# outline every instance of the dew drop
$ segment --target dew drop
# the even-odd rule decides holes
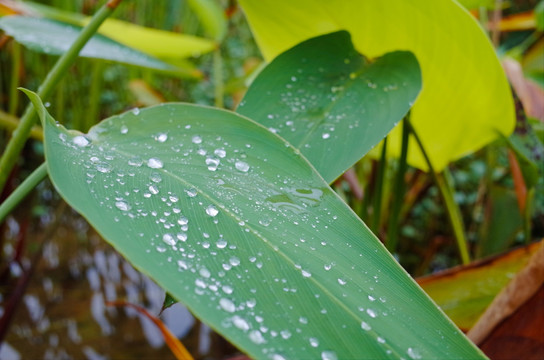
[[[107,173],[111,172],[112,168],[110,164],[108,163],[98,163],[96,166],[96,170],[102,173]]]
[[[210,271],[208,269],[203,267],[199,270],[199,274],[205,278],[209,278],[211,275]]]
[[[249,324],[246,320],[239,316],[233,316],[232,320],[234,325],[239,329],[245,331],[249,330],[250,329],[250,325]]]
[[[142,166],[143,162],[143,160],[139,157],[134,157],[128,160],[128,164],[131,166],[139,167]]]
[[[123,201],[117,201],[115,204],[115,205],[118,209],[122,211],[126,211],[130,210],[130,206],[127,202]]]
[[[303,270],[301,270],[303,277],[307,278],[312,276],[312,275],[309,271]]]
[[[223,239],[219,239],[216,243],[217,248],[222,249],[224,249],[227,245],[227,241]]]
[[[120,133],[123,134],[127,134],[128,132],[128,127],[126,125],[122,125],[120,128]]]
[[[323,133],[322,136],[323,139],[327,139],[330,138],[330,133]]]
[[[138,114],[139,116],[140,110],[140,109],[136,107],[131,110],[133,114],[137,116]]]
[[[162,239],[167,245],[174,246],[176,244],[177,240],[170,234],[164,234]]]
[[[220,162],[218,159],[210,157],[206,158],[205,162],[208,167],[208,170],[211,171],[216,171]]]
[[[347,282],[344,280],[340,278],[337,279],[339,284],[341,285],[345,285]]]
[[[161,133],[155,136],[155,140],[161,143],[163,143],[168,139],[168,135],[165,133]]]
[[[219,212],[215,206],[213,205],[209,205],[206,209],[206,214],[212,217],[215,217]]]
[[[292,335],[290,331],[288,330],[283,330],[279,332],[281,333],[280,334],[283,339],[289,339],[291,336]]]
[[[157,186],[155,185],[150,185],[152,186],[148,186],[150,187],[148,188],[151,193],[156,195],[157,194],[159,193],[159,190]]]
[[[157,173],[153,173],[152,175],[151,173],[150,180],[156,183],[160,183],[162,180],[162,179],[161,175]]]
[[[229,260],[229,263],[233,266],[237,266],[241,263],[240,262],[239,258],[235,257],[231,257]]]
[[[366,311],[368,315],[372,318],[376,318],[377,314],[373,309],[367,309]]]
[[[242,161],[236,161],[235,166],[235,167],[237,170],[245,173],[246,171],[247,173],[250,167],[246,162]]]
[[[216,149],[214,152],[214,154],[220,158],[224,158],[226,155],[226,151],[223,149]]]
[[[415,359],[421,359],[422,357],[420,353],[417,349],[410,347],[407,350],[407,354],[408,354],[410,358]]]
[[[196,135],[192,137],[192,142],[195,144],[201,144],[202,142],[202,138],[200,136]]]
[[[189,189],[187,189],[185,190],[186,194],[190,197],[195,197],[197,194],[197,190],[193,188]]]
[[[232,313],[235,311],[235,304],[230,300],[225,298],[221,298],[219,301],[219,304],[221,308],[225,311]]]
[[[150,158],[147,163],[147,166],[154,169],[159,169],[163,167],[163,163],[160,159],[156,158]]]
[[[253,330],[249,333],[249,337],[252,342],[256,344],[262,344],[266,342],[264,338],[259,330]]]
[[[323,351],[321,354],[321,359],[324,360],[338,360],[338,358],[335,352],[331,351]]]
[[[371,326],[367,323],[363,321],[361,323],[361,328],[366,331],[370,331],[371,330]]]
[[[313,337],[312,337],[310,338],[309,339],[310,344],[312,347],[316,347],[319,346],[319,342],[317,338]]]
[[[73,138],[74,145],[75,144],[80,147],[84,147],[89,145],[90,143],[90,141],[85,137],[80,135]]]

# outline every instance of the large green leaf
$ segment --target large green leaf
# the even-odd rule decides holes
[[[368,1],[360,0],[349,1],[333,0],[262,0],[258,1],[240,0],[258,43],[265,57],[270,60],[287,49],[304,40],[318,35],[343,29],[350,32],[356,49],[367,56],[376,57],[388,52],[398,50],[409,50],[415,54],[422,69],[423,89],[411,112],[411,119],[437,171],[441,170],[448,162],[479,148],[497,137],[497,133],[509,134],[514,128],[514,108],[509,86],[500,64],[486,35],[469,13],[453,0],[411,0]],[[408,157],[410,164],[425,169],[427,164],[414,142]],[[400,153],[401,132],[398,127],[392,132],[388,147],[392,156]]]
[[[37,96],[27,91],[44,123],[46,156],[50,178],[64,199],[80,213],[135,266],[184,303],[200,318],[254,358],[273,359],[477,358],[484,357],[440,311],[404,271],[369,230],[339,198],[299,152],[279,137],[253,121],[232,112],[186,104],[169,104],[128,112],[108,119],[91,129],[88,135],[67,131],[49,116]]]
[[[302,152],[326,181],[331,182],[340,175],[383,139],[408,111],[415,100],[421,88],[421,74],[416,58],[410,52],[392,52],[372,61],[367,60],[354,49],[348,32],[342,31],[307,40],[274,59],[256,78],[236,111],[273,130]]]
[[[60,55],[67,51],[71,45],[75,40],[81,29],[76,26],[47,19],[22,16],[5,16],[0,19],[0,28],[20,43],[32,50],[54,55]],[[176,68],[141,52],[116,42],[102,35],[98,34],[93,36],[81,51],[80,56],[85,57],[102,59],[166,71],[175,72]]]

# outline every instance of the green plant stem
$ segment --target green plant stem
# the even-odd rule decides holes
[[[18,126],[19,122],[18,118],[0,110],[0,128],[7,129],[11,131],[15,130]],[[31,130],[29,136],[36,140],[43,141],[43,131],[41,126],[34,126]]]
[[[98,10],[88,24],[84,27],[79,35],[67,52],[60,57],[39,88],[37,94],[43,99],[48,97],[61,78],[67,73],[68,69],[77,57],[80,51],[91,37],[95,34],[99,27],[103,22],[116,8],[121,0],[110,0]],[[35,111],[33,106],[29,104],[21,118],[18,128],[14,131],[0,160],[0,192],[4,187],[7,179],[29,135],[31,129],[35,122]]]
[[[0,206],[0,225],[10,212],[47,176],[47,167],[45,162],[44,162],[21,183]]]
[[[400,223],[399,225],[399,219],[405,191],[405,183],[404,179],[407,168],[407,156],[410,130],[408,126],[409,118],[409,113],[403,121],[402,135],[401,152],[397,173],[394,181],[394,185],[392,197],[392,205],[388,225],[386,246],[391,253],[395,252],[398,244]]]
[[[11,75],[10,87],[9,102],[9,114],[16,115],[19,102],[19,94],[17,90],[19,83],[19,78],[21,66],[21,45],[13,41],[12,44],[12,59],[13,67]]]
[[[373,199],[373,212],[371,228],[374,234],[378,234],[381,222],[381,209],[383,194],[383,184],[387,162],[386,154],[387,148],[387,142],[388,138],[386,137],[383,142],[381,154],[378,164],[376,179],[374,184]]]
[[[90,91],[89,98],[88,102],[90,106],[88,113],[87,111],[86,121],[83,125],[81,131],[86,132],[97,122],[99,115],[99,111],[101,90],[102,80],[103,66],[103,62],[99,62],[92,63],[92,74]]]
[[[220,48],[219,50],[219,46],[213,53],[213,75],[214,87],[215,107],[222,108],[224,107],[223,98],[224,94],[223,71],[223,63]]]
[[[418,135],[410,122],[405,120],[424,157],[428,167],[430,174],[438,188],[447,210],[448,217],[453,230],[461,260],[464,265],[470,263],[470,258],[468,248],[468,243],[465,234],[463,222],[460,211],[454,200],[452,186],[443,175],[436,173],[428,155]]]

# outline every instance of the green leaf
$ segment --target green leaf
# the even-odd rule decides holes
[[[118,251],[199,317],[252,357],[260,359],[431,358],[480,358],[484,355],[465,338],[403,270],[368,229],[300,154],[283,140],[255,122],[232,112],[187,104],[166,104],[113,116],[92,128],[88,135],[73,133],[54,123],[35,94],[26,91],[44,122],[45,150],[50,178],[63,198],[89,221]]]
[[[207,34],[215,40],[219,42],[224,38],[227,31],[227,24],[226,17],[222,8],[215,0],[187,0],[187,3],[199,18],[206,31]]]
[[[82,28],[48,19],[19,16],[7,16],[0,18],[0,28],[17,41],[32,50],[53,55],[60,55],[67,51]],[[165,71],[175,72],[176,68],[141,52],[118,43],[102,35],[97,34],[87,43],[80,53],[81,57],[94,58],[108,60],[149,68]]]
[[[449,162],[477,149],[497,138],[497,133],[510,134],[514,127],[514,108],[509,85],[493,48],[486,35],[469,13],[453,0],[400,0],[378,1],[302,0],[295,1],[281,0],[262,0],[258,1],[240,0],[256,39],[265,57],[270,60],[301,41],[318,35],[343,29],[350,32],[356,49],[370,58],[395,50],[407,50],[414,53],[420,63],[423,80],[423,89],[411,112],[411,121],[422,140],[436,171],[442,170]],[[408,162],[412,165],[424,169],[428,168],[415,142],[408,153]],[[400,154],[401,133],[398,127],[390,134],[388,150],[394,157]]]
[[[275,58],[256,78],[236,111],[258,122],[278,133],[304,155],[328,183],[333,181],[383,139],[408,111],[421,89],[421,75],[416,58],[410,52],[392,52],[370,62],[355,50],[351,42],[349,33],[341,31],[305,41]]]
[[[128,22],[110,18],[105,21],[98,31],[101,34],[117,41],[125,45],[141,51],[145,53],[171,62],[212,51],[216,46],[215,42],[204,38],[145,27],[134,24]],[[81,14],[60,10],[60,9],[32,2],[26,1],[24,3],[18,4],[32,14],[38,14],[51,19],[79,26],[84,26],[90,21],[90,17],[82,16]]]

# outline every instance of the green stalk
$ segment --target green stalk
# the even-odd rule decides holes
[[[224,94],[223,71],[223,63],[219,46],[213,53],[213,75],[214,87],[215,107],[222,108],[224,107],[223,98]]]
[[[85,123],[80,130],[86,132],[97,122],[99,115],[100,100],[102,80],[102,75],[104,67],[102,62],[99,61],[92,64],[91,86],[89,92],[89,98],[88,102],[90,106],[88,110]]]
[[[0,225],[10,212],[47,176],[47,168],[46,163],[43,163],[18,186],[0,206]]]
[[[62,77],[67,73],[68,69],[76,59],[80,51],[87,42],[96,32],[105,19],[112,13],[119,4],[121,0],[110,0],[105,4],[95,14],[89,23],[84,27],[79,35],[67,52],[60,57],[39,88],[37,94],[43,99],[47,98]],[[35,122],[35,111],[33,106],[29,104],[21,118],[18,128],[14,131],[0,160],[0,192],[4,187],[7,179],[13,168]]]
[[[397,173],[394,182],[391,211],[388,224],[386,247],[391,253],[395,253],[398,243],[400,226],[399,221],[400,213],[404,197],[405,189],[405,183],[404,179],[407,168],[407,156],[410,130],[408,126],[409,120],[409,113],[404,119],[403,123],[402,134],[401,153]]]
[[[378,234],[381,222],[381,209],[383,194],[383,185],[385,173],[387,165],[386,150],[387,152],[387,142],[388,138],[386,137],[383,142],[381,154],[378,164],[377,172],[373,194],[373,214],[372,218],[371,229],[374,234]]]
[[[8,112],[12,115],[16,115],[19,102],[19,94],[17,90],[19,86],[19,78],[21,66],[21,45],[13,41],[12,44],[12,55],[13,69],[11,75],[10,87],[9,102],[9,108]]]
[[[438,174],[436,173],[428,155],[423,146],[422,142],[409,121],[407,121],[407,125],[415,139],[426,161],[430,174],[438,188],[445,205],[450,223],[452,227],[457,244],[458,249],[463,264],[471,263],[468,249],[468,243],[465,234],[464,225],[459,208],[455,202],[453,196],[453,191],[452,186],[442,174]],[[443,171],[448,175],[447,170]]]

